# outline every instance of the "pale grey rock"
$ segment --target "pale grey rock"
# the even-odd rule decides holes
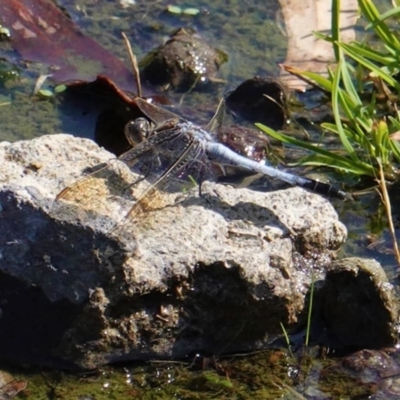
[[[97,201],[89,212],[66,202],[54,202],[56,194],[81,176],[82,171],[104,162],[118,163],[110,153],[100,149],[91,141],[66,135],[53,135],[13,144],[0,143],[0,204],[0,305],[3,323],[0,327],[0,358],[26,359],[30,362],[48,363],[54,360],[84,367],[93,367],[109,362],[127,359],[181,357],[198,350],[222,352],[260,348],[281,332],[280,322],[289,328],[303,321],[306,314],[305,297],[309,289],[313,270],[315,279],[322,276],[346,237],[346,230],[329,201],[319,196],[297,188],[265,193],[208,183],[204,185],[205,198],[198,197],[196,190],[184,194],[168,194],[174,204],[132,221],[121,220],[130,204],[117,196]]]

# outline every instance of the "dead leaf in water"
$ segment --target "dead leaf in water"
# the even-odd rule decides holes
[[[13,376],[8,373],[4,371],[0,371],[0,400],[9,400],[17,396],[20,391],[24,390],[27,386],[27,381],[21,381],[15,380]]]
[[[132,90],[136,88],[134,79],[132,74],[122,61],[117,58],[98,44],[92,39],[84,35],[74,23],[50,0],[0,0],[0,23],[10,31],[10,38],[11,44],[24,60],[39,62],[48,65],[54,79],[59,82],[72,80],[93,81],[100,74],[105,75],[114,81],[122,88],[126,90]]]

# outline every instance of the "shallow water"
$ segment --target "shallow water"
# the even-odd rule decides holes
[[[122,31],[126,33],[139,60],[151,50],[162,44],[171,32],[178,27],[192,27],[213,46],[229,54],[230,59],[228,63],[222,66],[219,77],[229,83],[217,85],[213,93],[199,93],[195,91],[189,94],[169,95],[176,104],[183,100],[187,108],[205,102],[217,105],[220,97],[228,91],[233,89],[243,80],[258,75],[277,74],[278,68],[277,63],[285,58],[286,40],[277,26],[278,4],[277,0],[270,0],[267,6],[259,4],[255,1],[241,2],[231,1],[218,3],[205,1],[196,3],[196,7],[202,11],[198,17],[176,16],[165,11],[169,3],[165,1],[136,1],[134,6],[123,8],[119,2],[99,1],[63,1],[59,3],[65,8],[80,29],[129,65],[127,53],[121,35]],[[81,129],[66,111],[62,109],[62,96],[41,100],[31,97],[38,76],[47,72],[45,67],[34,62],[29,66],[31,73],[21,72],[20,79],[7,81],[4,87],[0,87],[0,104],[0,118],[2,122],[1,139],[11,141],[35,137],[43,134],[63,131],[91,137],[93,133],[88,126],[86,133]]]
[[[170,2],[163,0],[146,1],[139,0],[133,5],[124,8],[119,1],[93,0],[58,1],[82,30],[129,65],[120,33],[124,31],[129,37],[139,60],[149,51],[160,45],[174,29],[182,26],[194,28],[211,44],[229,54],[229,62],[221,67],[219,77],[227,82],[216,85],[211,92],[167,93],[175,104],[184,103],[186,108],[198,108],[200,104],[217,104],[219,98],[244,80],[255,76],[279,75],[278,63],[285,59],[287,42],[279,11],[278,1],[259,2],[255,0],[241,1],[198,1],[194,6],[202,11],[198,17],[174,15],[165,11]],[[205,399],[209,398],[228,399],[256,399],[303,398],[295,390],[307,398],[339,398],[337,381],[326,387],[320,371],[329,369],[331,361],[299,360],[292,358],[284,351],[271,350],[257,355],[242,357],[232,357],[226,360],[208,360],[212,368],[188,370],[193,358],[185,364],[176,363],[142,365],[134,364],[102,369],[94,373],[79,376],[58,371],[17,370],[12,372],[29,382],[25,398],[46,399],[124,399],[128,398],[153,399]],[[80,126],[63,106],[62,95],[43,100],[31,95],[38,75],[47,71],[42,65],[32,65],[29,73],[22,70],[19,79],[9,80],[0,86],[0,140],[14,141],[62,131],[92,138],[94,126]],[[375,258],[380,261],[391,278],[395,278],[397,268],[391,249],[391,238],[383,227],[385,220],[375,195],[369,195],[354,203],[333,202],[341,218],[349,230],[349,239],[341,251],[341,256],[361,256]],[[358,387],[355,379],[342,375],[339,381],[343,386],[343,393],[349,393]],[[362,387],[358,396],[369,396],[368,388]],[[206,122],[210,115],[203,113],[198,122]],[[194,5],[180,2],[175,4],[189,7]]]

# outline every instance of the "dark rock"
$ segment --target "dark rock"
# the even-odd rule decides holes
[[[65,135],[54,135],[12,144],[1,142],[0,235],[0,306],[1,310],[0,341],[0,358],[46,364],[59,363],[87,368],[122,360],[174,357],[182,357],[194,351],[225,352],[260,348],[281,333],[280,322],[289,328],[305,320],[305,298],[311,283],[311,269],[320,278],[346,237],[346,231],[328,200],[298,188],[262,194],[245,189],[237,189],[206,182],[203,189],[207,200],[197,196],[197,188],[187,193],[168,193],[175,205],[121,223],[121,199],[117,196],[95,199],[88,209],[64,202],[53,202],[57,193],[95,165],[110,161],[114,157],[88,140]]]
[[[373,259],[348,258],[333,262],[328,269],[324,289],[323,314],[330,335],[337,347],[368,348],[380,348],[394,345],[398,339],[398,318],[399,314],[398,303],[395,297],[394,290],[380,264]]]
[[[226,101],[227,108],[239,118],[254,123],[262,123],[274,129],[282,129],[286,123],[286,89],[278,80],[270,78],[255,77],[245,81],[227,96]]]

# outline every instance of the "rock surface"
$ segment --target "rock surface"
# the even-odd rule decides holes
[[[201,350],[219,353],[260,348],[281,332],[280,322],[289,328],[303,321],[308,311],[304,307],[313,269],[315,278],[322,275],[346,237],[346,231],[328,200],[298,188],[265,193],[208,183],[204,185],[205,198],[198,197],[197,190],[184,194],[172,194],[175,204],[132,221],[120,223],[116,229],[110,231],[110,226],[121,221],[122,214],[114,197],[93,203],[92,210],[85,211],[72,204],[54,201],[56,194],[80,176],[82,171],[99,163],[110,161],[113,157],[90,141],[66,135],[54,135],[12,144],[0,143],[1,172],[0,177],[0,230],[0,305],[1,313],[0,338],[0,358],[90,368],[109,362],[131,359],[179,357]]]

